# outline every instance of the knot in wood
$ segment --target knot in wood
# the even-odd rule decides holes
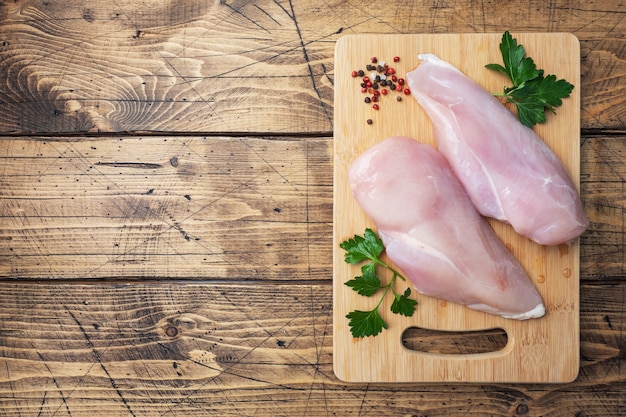
[[[529,412],[529,408],[527,404],[525,403],[520,403],[516,408],[516,414],[520,415],[524,415],[528,413]]]
[[[174,337],[178,335],[178,330],[176,327],[172,326],[168,326],[165,330],[165,334],[169,337]]]

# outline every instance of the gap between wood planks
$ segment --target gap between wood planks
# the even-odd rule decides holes
[[[307,132],[251,132],[247,131],[239,132],[226,131],[222,132],[208,131],[210,132],[194,131],[123,131],[118,132],[58,132],[50,133],[32,132],[14,133],[0,132],[0,139],[5,138],[89,138],[103,138],[132,137],[181,137],[199,138],[210,137],[225,137],[258,138],[263,139],[275,137],[280,138],[290,137],[297,138],[324,138],[333,137],[333,131]],[[622,133],[626,136],[626,130]]]
[[[56,132],[52,133],[30,132],[11,133],[9,132],[0,132],[0,139],[5,138],[27,138],[31,137],[52,138],[92,138],[99,137],[104,138],[127,137],[134,137],[138,136],[149,137],[214,137],[269,138],[275,137],[280,138],[290,137],[297,138],[322,138],[333,137],[333,131],[303,132],[262,132],[244,131],[240,132],[226,131],[221,132],[210,131],[120,131],[118,132]],[[626,136],[626,130],[614,129],[592,128],[581,129],[581,140],[586,137],[617,136]]]
[[[259,285],[265,286],[272,285],[278,286],[291,285],[301,285],[308,286],[312,285],[327,286],[332,286],[332,279],[324,280],[320,279],[278,280],[233,278],[214,279],[175,278],[171,279],[136,277],[129,277],[125,276],[121,278],[113,277],[83,278],[42,278],[38,279],[6,278],[0,278],[0,284],[9,283],[9,284],[22,283],[30,285],[36,285],[47,286],[51,284],[60,285],[100,285],[104,284],[117,285],[140,285],[149,284],[178,285],[182,286],[187,285]]]

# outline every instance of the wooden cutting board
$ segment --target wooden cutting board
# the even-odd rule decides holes
[[[434,53],[457,67],[488,90],[497,93],[509,82],[504,76],[483,68],[486,63],[502,63],[499,45],[502,34],[392,35],[348,35],[338,41],[335,54],[334,197],[334,370],[339,379],[351,382],[570,382],[577,376],[579,365],[579,244],[544,247],[518,235],[507,225],[489,220],[492,227],[522,264],[544,300],[548,312],[543,318],[527,321],[508,320],[417,294],[418,305],[414,316],[409,318],[392,314],[389,310],[390,304],[387,299],[379,310],[390,327],[377,336],[358,339],[352,338],[345,315],[355,309],[370,310],[379,297],[365,298],[343,284],[360,273],[360,266],[346,265],[340,242],[356,233],[362,235],[366,227],[375,227],[353,198],[347,180],[348,167],[362,152],[391,135],[405,135],[434,145],[431,123],[413,97],[402,95],[403,101],[396,101],[398,93],[381,97],[378,112],[366,104],[357,79],[350,76],[353,70],[364,69],[373,55],[393,66],[401,77],[418,65],[417,53]],[[549,115],[547,123],[534,128],[560,158],[577,185],[579,181],[580,149],[580,44],[573,35],[556,33],[513,33],[539,67],[571,82],[575,87],[572,94],[557,111],[557,116]],[[443,331],[467,331],[499,328],[507,333],[507,345],[499,351],[460,355],[410,350],[402,344],[403,333],[410,327]],[[407,284],[399,283],[397,289],[403,291]],[[393,56],[400,56],[400,62],[393,63]]]

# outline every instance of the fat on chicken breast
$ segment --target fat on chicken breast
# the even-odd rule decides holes
[[[581,235],[588,228],[589,222],[583,211],[582,203],[575,186],[559,159],[532,129],[525,126],[495,97],[452,65],[432,54],[418,55],[422,63],[406,76],[412,95],[427,113],[432,122],[438,149],[446,158],[476,207],[481,214],[509,223],[516,232],[540,244],[551,245],[566,243]]]
[[[431,146],[406,137],[391,137],[371,147],[353,162],[349,171],[349,183],[355,199],[376,225],[389,257],[405,274],[418,292],[440,299],[461,304],[473,309],[514,319],[529,319],[544,316],[545,310],[542,299],[523,268],[495,234],[487,222],[477,211],[443,155]]]

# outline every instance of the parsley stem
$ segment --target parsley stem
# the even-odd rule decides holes
[[[389,287],[394,295],[398,295],[394,288],[394,285],[397,278],[405,279],[403,276],[395,271],[393,271],[393,275],[390,281],[386,286],[387,287]]]
[[[381,261],[378,261],[380,264],[388,268],[392,271],[393,271],[393,276],[391,280],[387,284],[380,288],[384,288],[384,292],[378,303],[374,309],[374,310],[378,310],[378,309],[382,303],[385,298],[386,294],[389,292],[390,288],[395,297],[396,293],[393,287],[396,280],[396,278],[401,277],[400,278],[404,279],[403,277],[394,270]]]
[[[382,296],[374,309],[374,310],[378,310],[378,309],[382,303],[385,298],[386,295],[391,287],[390,283],[391,285],[393,282],[393,278],[392,281],[388,284],[384,286],[385,288],[384,292]]]
[[[392,288],[392,292],[395,298],[396,298],[401,295],[401,293],[397,293],[394,288]]]
[[[377,258],[376,259],[372,259],[373,262],[377,264],[382,266],[392,272],[394,276],[391,281],[394,282],[396,277],[400,278],[404,281],[406,281],[406,278],[399,272],[384,262]]]

